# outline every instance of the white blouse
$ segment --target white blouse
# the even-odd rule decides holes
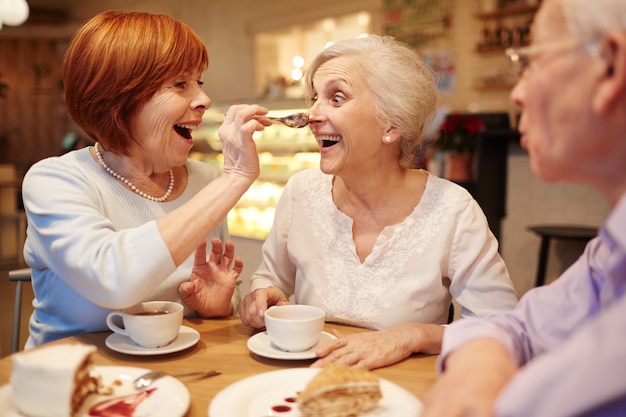
[[[477,203],[465,189],[451,182],[429,174],[424,194],[412,213],[400,223],[384,227],[369,255],[361,264],[352,237],[352,219],[337,209],[332,199],[332,176],[324,174],[318,169],[309,169],[293,175],[288,182],[278,204],[274,224],[263,247],[263,261],[252,277],[251,290],[275,285],[287,296],[295,295],[295,303],[320,306],[327,312],[327,321],[335,321],[375,329],[387,328],[403,322],[446,323],[451,296],[461,305],[463,316],[478,316],[512,309],[517,304],[517,297],[504,263],[498,252],[498,243],[488,227],[486,218]]]

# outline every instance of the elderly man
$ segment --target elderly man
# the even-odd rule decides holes
[[[602,193],[612,208],[597,237],[588,244],[582,257],[553,284],[528,291],[513,312],[479,318],[464,319],[447,327],[439,363],[442,375],[426,398],[424,417],[499,416],[626,416],[626,241],[626,0],[544,0],[532,28],[533,41],[531,47],[506,51],[520,79],[510,96],[523,109],[519,125],[522,145],[528,149],[533,172],[547,182],[566,181],[592,185]]]

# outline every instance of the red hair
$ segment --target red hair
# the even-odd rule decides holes
[[[62,68],[66,103],[71,117],[93,140],[101,142],[107,150],[120,153],[127,153],[129,144],[133,139],[130,132],[130,118],[139,109],[167,82],[182,74],[190,72],[203,72],[207,69],[209,61],[208,53],[201,39],[186,25],[167,15],[138,12],[107,11],[97,15],[86,23],[74,36],[65,54]]]

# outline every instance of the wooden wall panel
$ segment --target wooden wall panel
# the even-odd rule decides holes
[[[0,38],[0,82],[7,84],[6,97],[0,100],[0,135],[5,135],[8,139],[0,143],[0,163],[8,163],[15,164],[19,175],[23,175],[30,165],[43,158],[60,154],[61,140],[66,133],[69,125],[63,103],[63,96],[60,69],[65,40],[21,38]]]

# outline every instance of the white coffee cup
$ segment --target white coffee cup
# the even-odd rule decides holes
[[[265,323],[267,332],[272,343],[281,350],[291,352],[299,352],[304,351],[314,346],[318,341],[324,326],[325,318],[325,311],[318,307],[306,305],[284,305],[282,306],[273,306],[265,311]]]
[[[156,348],[168,345],[176,338],[180,330],[183,318],[183,307],[180,303],[168,301],[150,301],[141,303],[123,310],[110,312],[107,317],[107,326],[114,332],[128,337],[138,345],[147,348]],[[119,327],[113,320],[117,316],[121,317],[124,328]]]

